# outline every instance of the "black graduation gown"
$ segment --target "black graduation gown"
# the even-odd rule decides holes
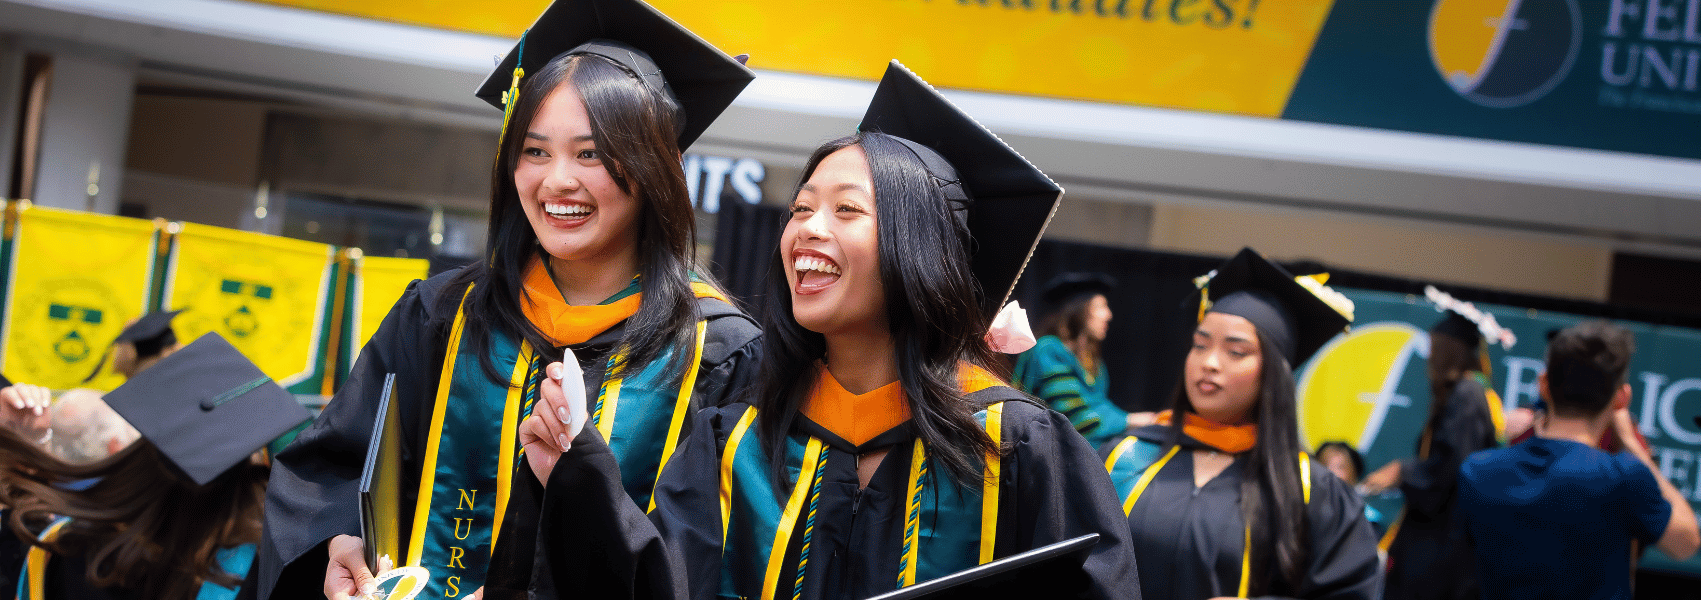
[[[1484,388],[1476,380],[1467,377],[1455,386],[1433,429],[1427,457],[1402,464],[1401,490],[1404,497],[1404,511],[1396,537],[1388,550],[1390,564],[1386,598],[1391,600],[1448,599],[1474,599],[1480,596],[1470,544],[1460,522],[1454,519],[1458,475],[1463,461],[1472,453],[1498,446],[1497,435]]]
[[[397,373],[393,396],[404,436],[401,445],[403,474],[401,506],[414,506],[418,478],[449,332],[462,289],[447,289],[455,270],[410,285],[363,349],[349,377],[311,427],[275,458],[266,501],[266,525],[257,560],[257,598],[321,598],[327,560],[325,542],[339,534],[359,535],[358,485],[385,375]],[[761,347],[760,332],[752,320],[723,301],[699,298],[698,305],[708,323],[693,401],[697,407],[722,405],[729,394],[746,386]],[[505,580],[501,571],[513,564],[529,565],[535,518],[515,520],[511,509],[489,568],[490,586]],[[595,398],[603,379],[603,368],[623,331],[622,323],[572,348],[580,362],[589,398]],[[510,507],[537,506],[535,479],[531,485],[514,484]],[[412,510],[403,510],[402,532],[410,529]],[[504,596],[501,590],[490,590],[492,599]],[[529,472],[521,459],[515,469]],[[443,294],[454,294],[446,303]]]
[[[1180,450],[1161,469],[1143,492],[1127,517],[1136,553],[1139,557],[1143,596],[1155,600],[1194,600],[1237,595],[1241,575],[1246,527],[1240,511],[1241,483],[1249,463],[1244,454],[1202,487],[1194,487],[1192,450],[1211,447],[1183,435]],[[1309,599],[1372,599],[1378,596],[1382,581],[1374,533],[1365,519],[1362,500],[1323,466],[1312,459],[1309,471],[1311,497],[1305,508],[1309,524],[1311,560],[1295,597]],[[1148,426],[1135,430],[1134,436],[1162,445],[1171,431],[1168,426]],[[1109,454],[1117,444],[1101,446],[1101,453]]]
[[[540,535],[536,584],[537,597],[653,598],[715,598],[721,590],[722,542],[719,474],[722,451],[746,406],[737,404],[699,412],[694,434],[664,470],[656,509],[648,518],[619,491],[618,476],[605,446],[595,441],[577,442],[552,473]],[[1116,496],[1090,447],[1063,416],[1036,405],[1011,388],[997,386],[967,396],[981,405],[1006,400],[1002,421],[1003,441],[1013,452],[1002,460],[995,558],[1089,533],[1101,535],[1077,581],[1030,582],[1056,597],[1139,598],[1138,572]],[[813,525],[813,538],[801,598],[860,598],[896,589],[902,543],[906,490],[914,436],[904,424],[857,448],[799,415],[797,428],[826,442],[829,451]],[[858,492],[857,454],[890,447],[869,485]],[[784,561],[778,596],[792,597],[800,543],[794,536]],[[764,573],[734,573],[734,578],[760,581]],[[797,532],[806,526],[800,514]]]

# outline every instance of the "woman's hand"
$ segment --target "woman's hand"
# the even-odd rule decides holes
[[[364,543],[361,538],[348,535],[338,535],[330,540],[328,547],[329,560],[325,577],[323,590],[326,597],[331,600],[347,600],[358,597],[363,597],[376,591],[376,585],[373,574],[364,560]]]
[[[26,439],[33,440],[43,439],[49,429],[50,421],[47,410],[52,401],[51,390],[42,386],[23,383],[16,383],[10,386],[0,389],[0,422]]]
[[[1401,461],[1392,461],[1365,477],[1359,487],[1362,492],[1368,495],[1374,495],[1397,486],[1401,483]]]
[[[1131,430],[1157,423],[1157,413],[1153,412],[1134,412],[1127,415],[1126,424],[1126,430]]]
[[[546,377],[540,386],[538,399],[531,414],[519,427],[520,442],[525,452],[528,464],[539,481],[546,486],[555,464],[581,430],[588,419],[586,394],[581,371],[571,350],[565,350],[563,361],[546,366]]]

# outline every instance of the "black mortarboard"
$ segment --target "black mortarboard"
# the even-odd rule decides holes
[[[105,396],[106,402],[200,486],[205,484],[311,416],[295,399],[217,333],[209,333],[139,373]]]
[[[685,116],[678,147],[683,150],[694,142],[755,76],[748,68],[640,0],[555,0],[541,15],[474,94],[500,109],[505,108],[504,96],[511,88],[517,61],[528,76],[563,53],[587,53],[602,56],[620,64],[660,93],[677,100]]]
[[[899,138],[922,160],[950,201],[966,207],[968,228],[974,240],[972,269],[984,292],[984,315],[994,315],[1008,298],[1063,194],[1060,187],[986,128],[956,107],[925,82],[895,60],[890,63],[860,124],[863,132],[878,132]]]
[[[1211,304],[1207,311],[1236,315],[1248,319],[1280,349],[1291,366],[1296,368],[1352,322],[1350,304],[1342,310],[1338,310],[1280,266],[1266,259],[1250,248],[1243,248],[1240,252],[1217,268],[1204,289]],[[1347,301],[1343,296],[1337,302]]]
[[[1464,342],[1469,348],[1476,348],[1481,342],[1483,338],[1479,325],[1454,310],[1447,310],[1443,318],[1429,330],[1433,333],[1438,333],[1451,336]]]
[[[1108,296],[1116,285],[1116,279],[1100,273],[1070,272],[1057,275],[1044,285],[1041,301],[1053,307],[1059,307],[1078,296],[1095,294]]]
[[[165,348],[175,344],[177,339],[171,326],[173,318],[180,313],[182,309],[169,311],[155,311],[141,317],[121,331],[114,342],[130,342],[135,346],[138,359],[146,358],[157,355]]]

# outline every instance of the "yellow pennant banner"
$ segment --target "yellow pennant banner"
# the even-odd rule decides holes
[[[165,305],[186,310],[173,322],[180,340],[187,343],[210,331],[217,331],[285,388],[322,375],[322,356],[328,335],[323,326],[329,303],[334,248],[324,244],[184,222],[172,248],[171,278],[166,282]]]
[[[353,321],[348,332],[356,337],[350,341],[351,357],[349,363],[351,367],[358,353],[372,336],[386,315],[412,281],[425,278],[429,269],[429,260],[417,259],[366,256],[359,259],[355,272]]]
[[[21,205],[16,212],[16,227],[9,269],[0,371],[15,382],[32,383],[58,390],[84,386],[109,391],[124,380],[111,372],[109,363],[93,381],[82,383],[104,360],[109,347],[128,322],[146,313],[157,246],[156,225],[154,221]]]
[[[753,68],[875,80],[894,57],[936,86],[1266,116],[1280,116],[1334,0],[843,0],[835,2],[798,2],[790,0],[651,0],[650,4],[729,54],[750,53]],[[515,39],[550,2],[546,0],[488,3],[453,2],[445,0],[266,0],[271,3],[424,26],[467,31]]]

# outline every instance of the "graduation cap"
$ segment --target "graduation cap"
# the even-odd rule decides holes
[[[1217,268],[1203,286],[1207,311],[1241,316],[1251,322],[1280,349],[1290,365],[1296,367],[1309,358],[1329,340],[1343,331],[1352,321],[1351,301],[1331,290],[1308,278],[1296,278],[1280,266],[1266,259],[1250,248],[1244,249]]]
[[[1447,310],[1443,318],[1430,329],[1431,332],[1451,336],[1464,342],[1469,348],[1477,348],[1482,341],[1483,336],[1477,323],[1457,312],[1452,310]]]
[[[640,0],[555,0],[540,16],[490,76],[478,88],[474,95],[500,109],[508,108],[507,96],[516,94],[521,78],[528,73],[534,73],[557,56],[569,53],[596,54],[619,64],[660,94],[675,99],[682,108],[684,121],[678,144],[681,151],[694,142],[754,77],[754,72]],[[504,114],[504,131],[509,116]]]
[[[1042,301],[1052,306],[1060,306],[1079,296],[1093,294],[1108,296],[1116,285],[1116,280],[1110,276],[1098,273],[1071,272],[1057,275],[1045,284],[1042,293]]]
[[[171,326],[173,318],[183,311],[179,309],[170,311],[157,311],[146,314],[121,331],[115,342],[129,342],[135,346],[138,360],[157,355],[165,348],[177,342],[176,336]]]
[[[967,226],[976,243],[972,251],[972,269],[984,292],[983,314],[994,315],[1008,298],[1064,193],[1058,185],[983,126],[959,109],[896,60],[890,63],[861,122],[859,130],[897,137],[919,157],[956,209],[967,211]]]
[[[106,402],[200,486],[204,485],[266,444],[311,416],[289,394],[217,333],[209,333],[163,359],[105,396]]]

